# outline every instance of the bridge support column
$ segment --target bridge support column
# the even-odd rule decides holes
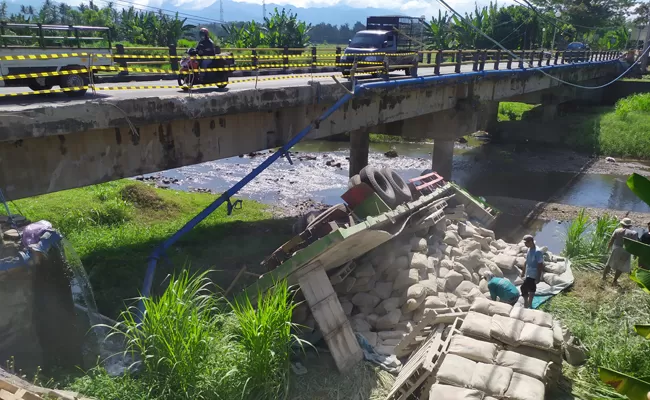
[[[447,140],[439,139],[435,139],[434,142],[432,157],[432,170],[438,173],[446,180],[450,180],[451,178],[452,166],[453,158],[454,140],[446,139]]]
[[[558,113],[558,104],[550,104],[546,105],[541,105],[542,111],[542,121],[546,122],[549,121],[553,120],[557,117]]]
[[[369,143],[369,129],[360,129],[355,131],[350,131],[350,151],[349,176],[351,177],[359,173],[364,167],[368,165]]]
[[[482,130],[486,131],[491,134],[495,134],[497,129],[498,117],[499,101],[489,101],[482,104],[479,119],[477,126],[478,130]]]

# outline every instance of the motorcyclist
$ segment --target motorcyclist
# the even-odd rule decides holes
[[[200,28],[200,40],[197,46],[197,51],[199,56],[204,57],[210,57],[216,55],[214,42],[210,39],[209,32],[207,28]],[[202,59],[200,64],[202,69],[209,68],[209,67],[213,59],[207,58],[209,59]]]

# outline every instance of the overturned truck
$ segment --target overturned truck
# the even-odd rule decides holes
[[[282,278],[299,284],[305,300],[294,312],[295,322],[308,328],[304,333],[312,342],[322,338],[326,342],[339,370],[344,371],[365,357],[399,375],[389,399],[407,399],[412,393],[424,399],[434,392],[433,398],[449,399],[503,397],[509,389],[508,399],[542,399],[546,386],[558,380],[562,357],[562,331],[558,323],[545,313],[491,301],[486,281],[480,278],[485,270],[521,285],[520,268],[525,261],[525,246],[497,240],[490,228],[498,212],[432,171],[405,182],[391,170],[378,171],[370,167],[350,180],[349,190],[341,196],[346,203],[334,207],[314,219],[301,234],[289,241],[265,261],[269,271],[246,291],[250,297]],[[569,262],[546,251],[546,273],[537,293],[551,295],[573,283]],[[480,377],[499,375],[498,387]],[[525,388],[535,389],[530,396],[520,394]],[[454,389],[471,388],[470,392],[458,392]]]

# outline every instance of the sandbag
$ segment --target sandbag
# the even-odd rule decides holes
[[[524,267],[526,262],[526,258],[524,257],[516,257],[515,261],[515,265],[521,268],[523,268]]]
[[[381,345],[394,347],[398,345],[401,341],[401,338],[395,338],[391,339],[386,339],[381,341]]]
[[[481,391],[489,395],[500,397],[504,395],[510,383],[513,374],[513,370],[509,368],[501,366],[483,363],[479,362],[472,372],[472,376],[470,382],[470,387]]]
[[[395,354],[395,346],[391,346],[381,345],[378,344],[374,349],[377,353],[381,355],[390,356]]]
[[[422,297],[414,298],[410,298],[406,301],[402,307],[402,313],[412,312],[416,310],[424,301],[425,299],[425,295],[420,296]]]
[[[562,275],[560,275],[549,273],[543,273],[542,280],[551,286],[562,285],[564,285],[569,283],[569,278],[567,277],[563,278]]]
[[[381,300],[379,297],[365,293],[357,293],[352,297],[351,302],[355,305],[359,307],[370,307],[374,308],[379,304]]]
[[[466,298],[470,295],[470,292],[475,288],[479,295],[481,294],[479,289],[477,285],[470,281],[463,281],[458,285],[454,291],[454,294],[459,297]],[[473,295],[476,296],[476,294]],[[472,301],[473,303],[473,298]]]
[[[460,241],[458,247],[467,253],[469,253],[473,251],[474,250],[480,250],[482,247],[480,243],[476,239],[472,238],[470,239],[464,239]]]
[[[375,276],[375,269],[374,269],[372,264],[370,263],[364,263],[356,268],[353,272],[353,275],[357,278],[370,277]]]
[[[453,293],[444,292],[440,293],[440,291],[438,294],[439,298],[445,302],[446,302],[447,306],[448,307],[452,307],[456,306],[457,298]]]
[[[367,314],[366,319],[373,329],[376,328],[376,322],[379,317],[380,316],[373,312],[369,313],[371,314]]]
[[[483,393],[477,390],[473,389],[460,388],[454,386],[438,384],[433,384],[429,392],[429,399],[434,400],[484,400]]]
[[[484,293],[489,293],[489,289],[487,280],[484,279],[480,280],[480,281],[478,286],[481,292]]]
[[[491,246],[496,248],[498,250],[502,250],[508,247],[509,246],[503,239],[499,239],[497,240],[492,242],[491,245]]]
[[[410,267],[411,268],[417,269],[421,271],[426,271],[429,266],[429,263],[428,258],[425,254],[419,253],[410,253],[409,257]]]
[[[500,268],[509,270],[512,269],[515,263],[516,259],[517,258],[511,255],[501,254],[497,254],[492,261]]]
[[[505,394],[505,398],[509,400],[544,400],[545,396],[545,386],[541,381],[519,373],[515,372],[512,376],[509,386]]]
[[[457,297],[457,299],[454,306],[457,307],[469,307],[471,303],[470,302],[468,299],[460,297]]]
[[[556,349],[561,349],[564,342],[563,331],[561,323],[557,320],[554,320],[552,330],[553,328],[553,347]]]
[[[468,238],[473,237],[473,236],[478,234],[474,227],[467,225],[468,224],[459,223],[458,226],[458,234],[463,238]]]
[[[395,265],[396,257],[394,253],[395,252],[389,251],[375,269],[376,275],[380,275],[390,268],[395,268]]]
[[[566,270],[566,263],[564,262],[561,262],[557,263],[550,263],[545,265],[544,270],[553,274],[558,274],[558,275],[562,274],[567,271]]]
[[[350,320],[350,324],[353,331],[358,332],[367,332],[372,330],[372,328],[370,324],[363,318],[355,316]]]
[[[384,282],[376,282],[375,287],[371,290],[370,294],[374,295],[378,297],[383,300],[390,298],[393,288],[393,282],[388,281],[388,282],[382,281]]]
[[[378,338],[382,340],[395,339],[402,339],[406,334],[406,332],[402,331],[397,331],[391,330],[393,331],[381,331],[377,332],[378,336]]]
[[[567,362],[571,365],[576,366],[582,365],[587,359],[587,351],[585,347],[580,343],[578,339],[572,336],[565,344],[564,357]]]
[[[392,310],[385,315],[378,318],[375,325],[377,330],[390,330],[395,328],[399,321],[401,317],[402,313],[400,309],[395,309],[397,310]]]
[[[377,333],[373,332],[357,332],[365,338],[372,347],[376,347],[378,342],[378,338]]]
[[[450,246],[457,247],[460,241],[460,237],[457,233],[452,230],[448,230],[445,232],[445,236],[443,240],[444,243]]]
[[[452,354],[446,354],[443,360],[436,376],[439,383],[448,384],[461,387],[470,387],[472,373],[469,371],[473,371],[477,364],[477,363],[468,359]]]
[[[400,269],[400,270],[405,269],[407,269],[409,265],[409,258],[405,255],[401,255],[397,257],[396,256],[394,263],[393,268]]]
[[[420,298],[421,297],[425,296],[427,292],[426,288],[418,283],[418,284],[411,285],[407,290],[406,293],[406,297],[410,299]]]
[[[496,357],[495,364],[510,368],[515,372],[523,374],[542,381],[546,381],[547,371],[550,364],[546,361],[520,354],[516,352],[505,350],[500,350]]]
[[[404,270],[400,270],[393,284],[393,290],[400,290],[405,289],[410,286],[418,282],[419,280],[419,271],[416,269],[406,269]]]
[[[425,300],[421,306],[422,307],[430,309],[435,309],[446,308],[447,306],[446,302],[444,300],[437,296],[426,296]]]
[[[494,231],[481,227],[475,227],[475,229],[479,235],[484,237],[488,237],[492,239],[495,239],[495,235]]]
[[[368,292],[373,289],[376,281],[376,277],[374,275],[369,277],[361,277],[357,278],[355,284],[349,292],[351,293]]]
[[[438,279],[433,276],[429,275],[428,278],[429,279],[421,280],[417,283],[424,287],[426,292],[426,296],[429,296],[436,295],[438,291],[437,280]]]
[[[395,297],[391,297],[380,302],[378,306],[376,307],[374,311],[381,316],[386,314],[393,310],[400,308],[402,304],[402,299]]]
[[[458,335],[454,335],[451,339],[448,351],[448,353],[453,354],[478,362],[489,363],[489,364],[494,363],[498,352],[498,346],[493,343],[479,340],[466,336]]]
[[[424,253],[426,254],[428,250],[428,244],[426,240],[426,239],[415,236],[410,241],[411,248],[410,246],[411,251],[420,253]]]
[[[464,279],[462,274],[456,271],[452,270],[447,273],[445,277],[446,283],[445,289],[449,292],[453,292],[456,288]]]
[[[491,337],[512,346],[519,346],[520,342],[520,335],[524,327],[525,323],[522,321],[514,318],[506,317],[499,315],[494,315],[492,318],[490,328],[490,333]]]
[[[468,254],[458,257],[454,260],[459,263],[460,263],[470,270],[473,271],[483,264],[482,259],[482,254],[480,250],[474,250]]]
[[[341,301],[340,303],[343,310],[346,316],[350,316],[352,312],[352,310],[354,306],[351,302],[347,301]]]
[[[442,259],[440,263],[440,269],[444,268],[449,271],[449,270],[453,270],[453,267],[454,263],[452,260],[448,259]],[[443,275],[438,275],[443,277],[445,276]]]
[[[453,270],[459,273],[463,276],[463,280],[471,281],[472,279],[472,275],[470,271],[462,264],[458,262],[454,262],[453,265]]]
[[[512,307],[510,314],[510,318],[515,318],[525,322],[535,324],[544,327],[551,328],[553,325],[553,319],[551,315],[539,310],[529,309],[522,307]]]
[[[482,251],[489,252],[491,249],[490,244],[492,240],[492,239],[488,237],[484,237],[476,235],[472,239],[479,243],[480,245],[480,250]]]
[[[443,292],[446,290],[446,279],[444,278],[438,278],[436,282],[437,282],[437,289],[438,293]]]
[[[504,277],[504,275],[502,271],[494,261],[486,259],[482,259],[484,264],[490,271],[495,277]]]
[[[496,315],[500,315],[508,318],[513,307],[509,304],[495,301],[488,300],[483,298],[477,298],[473,303],[469,311],[477,312],[491,316]]]
[[[553,330],[550,328],[542,327],[532,323],[524,323],[524,326],[520,333],[519,338],[520,345],[534,347],[543,350],[553,350]]]
[[[469,336],[477,339],[490,340],[491,338],[490,330],[491,322],[491,317],[486,315],[470,311],[465,318],[462,324],[460,329],[463,335]]]

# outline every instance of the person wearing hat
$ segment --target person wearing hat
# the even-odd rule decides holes
[[[611,253],[607,261],[604,271],[602,280],[606,280],[608,274],[611,268],[615,270],[613,285],[616,285],[618,279],[623,272],[630,272],[631,268],[631,254],[623,248],[624,238],[639,241],[637,232],[631,229],[632,225],[631,219],[626,217],[621,220],[620,223],[621,227],[616,229],[613,233],[608,244],[608,250],[611,249]]]
[[[486,271],[482,274],[487,283],[491,298],[494,302],[497,300],[512,305],[516,304],[520,296],[519,290],[517,288],[511,281],[506,278],[495,277],[491,271]]]
[[[526,308],[532,308],[532,303],[536,290],[536,284],[541,281],[541,276],[544,267],[543,262],[543,252],[536,247],[533,236],[529,235],[525,235],[523,239],[525,246],[529,249],[527,254],[525,263],[520,276],[525,277],[523,284],[521,286],[521,292],[524,298],[524,303]]]

